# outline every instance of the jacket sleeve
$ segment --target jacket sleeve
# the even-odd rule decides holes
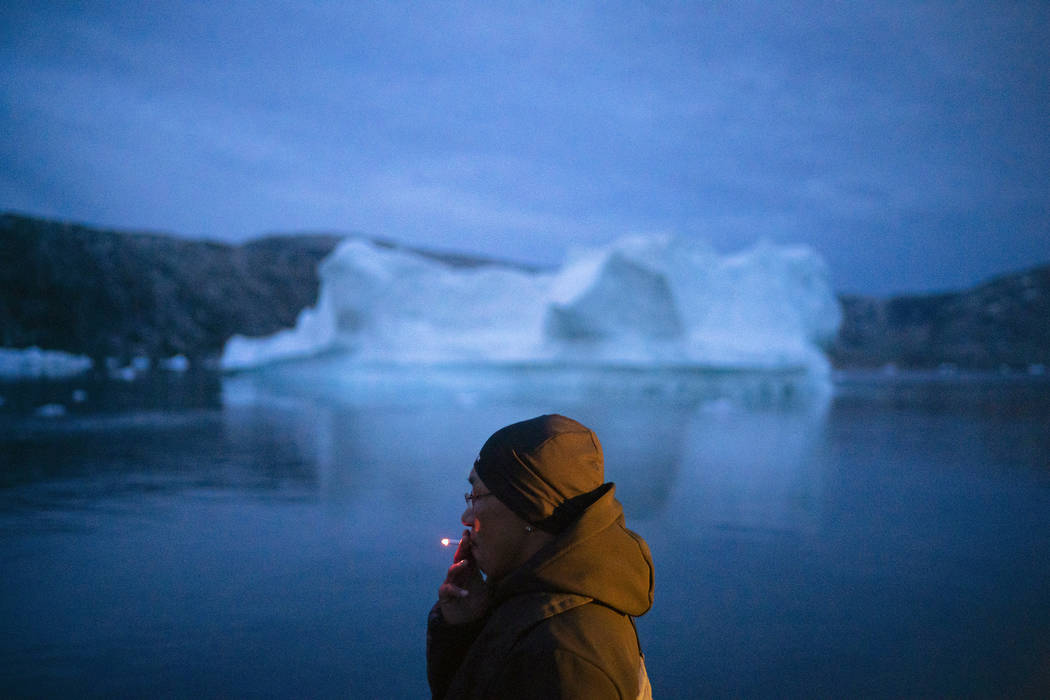
[[[428,616],[426,650],[428,680],[433,698],[438,700],[444,697],[454,676],[471,645],[484,626],[484,619],[477,622],[460,625],[451,625],[445,621],[438,604],[434,604]]]
[[[498,685],[501,690],[501,698],[508,700],[531,700],[537,698],[553,700],[621,700],[621,694],[612,679],[596,665],[571,652],[559,649],[532,653],[516,654],[510,659]]]

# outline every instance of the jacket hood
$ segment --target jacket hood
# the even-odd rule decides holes
[[[615,499],[615,485],[607,482],[596,490],[597,499],[585,509],[579,518],[520,567],[495,584],[493,594],[496,604],[516,595],[535,592],[566,593],[585,596],[625,614],[638,617],[648,611],[653,603],[654,577],[653,561],[648,546],[640,536],[626,528],[621,504]]]

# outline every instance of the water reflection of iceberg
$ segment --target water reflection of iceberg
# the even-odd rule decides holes
[[[546,412],[570,414],[596,430],[605,445],[607,479],[616,481],[629,518],[697,534],[711,528],[812,530],[819,520],[820,482],[810,456],[820,440],[829,394],[807,372],[705,372],[694,370],[642,370],[548,367],[360,367],[352,364],[334,369],[329,363],[347,363],[347,359],[330,356],[227,377],[222,384],[227,408],[280,406],[285,419],[299,422],[301,433],[312,433],[322,498],[337,502],[353,501],[365,483],[395,489],[401,502],[410,499],[414,510],[438,522],[445,507],[445,521],[458,517],[457,498],[475,451],[490,433],[505,424]],[[388,518],[389,509],[373,512],[361,504],[368,514],[363,520]]]
[[[678,477],[663,514],[675,513],[675,517],[666,519],[665,526],[697,539],[711,529],[727,529],[745,533],[780,532],[812,532],[820,528],[823,491],[819,451],[823,443],[825,405],[808,410],[774,411],[719,411],[701,410],[693,413],[685,427]]]
[[[330,356],[273,365],[259,371],[237,374],[226,378],[223,383],[224,400],[238,403],[273,400],[281,396],[309,397],[346,405],[377,406],[434,405],[461,406],[488,403],[542,404],[551,402],[581,404],[621,400],[658,403],[684,409],[720,401],[745,409],[805,407],[828,401],[829,383],[801,368],[758,371],[704,369],[695,367],[598,367],[530,364],[512,365],[483,364],[479,365],[364,365],[343,356]]]

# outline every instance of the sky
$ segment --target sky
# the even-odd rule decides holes
[[[1050,3],[1042,2],[522,2],[74,2],[0,3],[0,209],[103,226],[238,242],[270,232],[315,231],[357,232],[422,246],[553,266],[573,247],[601,245],[624,235],[658,233],[700,238],[724,254],[764,241],[809,245],[824,257],[837,291],[878,295],[953,290],[1050,260]]]

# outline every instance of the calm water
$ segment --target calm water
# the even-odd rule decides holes
[[[498,426],[543,412],[562,411],[595,428],[605,445],[608,478],[616,482],[631,526],[650,541],[657,567],[656,605],[638,624],[657,697],[1018,695],[1050,688],[1050,381],[1041,378],[839,377],[830,399],[750,386],[736,392],[724,377],[702,391],[684,391],[679,383],[614,377],[595,387],[576,377],[560,392],[557,377],[513,387],[488,380],[444,394],[403,383],[387,393],[364,391],[345,401],[321,376],[301,380],[319,391],[298,392],[208,376],[158,377],[135,384],[0,385],[0,557],[0,684],[2,696],[328,696],[425,698],[424,619],[450,555],[437,539],[457,535],[466,475],[480,443]],[[33,416],[37,406],[65,404],[65,416]]]

